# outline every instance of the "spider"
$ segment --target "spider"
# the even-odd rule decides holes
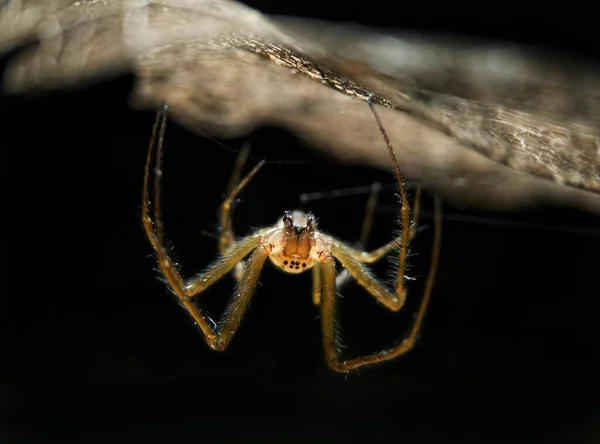
[[[406,294],[404,282],[409,242],[416,232],[411,224],[410,207],[394,150],[372,103],[368,102],[388,149],[393,166],[401,200],[400,218],[402,225],[402,233],[411,233],[407,236],[401,235],[372,252],[364,252],[318,230],[315,215],[298,211],[286,211],[277,224],[261,229],[239,240],[235,239],[231,222],[232,204],[243,189],[266,162],[262,160],[240,181],[234,170],[229,192],[221,206],[220,215],[221,232],[219,242],[220,257],[201,274],[193,279],[183,279],[164,246],[163,226],[160,214],[160,184],[162,173],[162,154],[168,106],[163,102],[155,120],[146,161],[143,186],[142,218],[145,231],[156,253],[159,266],[170,288],[200,328],[207,344],[214,350],[223,351],[228,347],[238,329],[257,285],[262,267],[268,258],[275,266],[290,274],[299,274],[311,269],[313,278],[313,303],[320,307],[325,358],[328,366],[335,371],[346,373],[363,366],[390,360],[407,352],[413,347],[422,324],[432,289],[439,255],[441,235],[441,203],[435,198],[435,220],[433,252],[424,294],[413,325],[407,337],[396,345],[378,353],[347,360],[340,359],[336,334],[336,287],[349,275],[379,302],[396,313],[404,305]],[[220,322],[216,324],[198,309],[192,300],[231,271],[238,284]],[[374,276],[366,266],[376,262],[398,248],[400,253],[394,292],[390,290]],[[149,185],[152,153],[157,144],[154,173],[153,199],[150,203]],[[336,277],[336,259],[346,270]],[[240,154],[236,168],[240,171],[246,157]],[[418,210],[418,198],[415,204],[415,214]],[[153,219],[150,214],[150,204],[153,208]]]

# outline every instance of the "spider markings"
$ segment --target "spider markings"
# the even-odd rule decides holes
[[[368,102],[389,151],[400,192],[402,232],[406,234],[371,252],[357,250],[336,239],[317,230],[315,216],[297,211],[286,212],[277,225],[259,230],[236,242],[231,223],[231,205],[238,195],[265,163],[260,161],[241,181],[237,180],[248,151],[243,149],[231,180],[228,195],[221,206],[221,233],[219,241],[220,257],[199,276],[190,280],[182,278],[165,248],[160,206],[160,182],[162,175],[162,153],[166,122],[167,104],[163,104],[157,115],[146,160],[143,188],[142,219],[146,233],[157,255],[159,266],[170,288],[201,329],[207,343],[214,350],[225,350],[235,335],[256,288],[261,270],[268,256],[274,265],[289,273],[300,273],[310,268],[313,272],[313,302],[321,308],[322,333],[326,362],[333,370],[345,373],[360,367],[389,360],[410,350],[415,342],[425,314],[433,285],[441,241],[441,204],[435,199],[435,223],[433,253],[424,295],[411,331],[401,343],[389,349],[373,354],[349,360],[340,360],[336,317],[336,259],[345,269],[347,274],[353,278],[369,293],[391,311],[400,311],[405,301],[404,275],[408,245],[416,231],[410,222],[410,209],[403,182],[393,148],[373,105]],[[197,308],[192,300],[232,270],[237,286],[221,320],[217,325]],[[391,292],[372,274],[365,264],[375,263],[400,245],[395,291]],[[155,140],[157,145],[152,203],[149,191],[150,166]],[[150,204],[152,204],[154,219],[150,215]]]

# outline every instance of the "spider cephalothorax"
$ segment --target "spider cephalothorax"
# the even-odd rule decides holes
[[[260,161],[238,184],[239,173],[248,152],[242,151],[226,198],[221,207],[221,233],[219,241],[220,257],[201,274],[193,279],[184,279],[164,247],[163,230],[160,214],[160,187],[163,140],[165,131],[167,105],[163,103],[156,120],[146,161],[143,190],[142,219],[146,233],[158,257],[158,264],[170,287],[201,330],[208,345],[215,350],[225,350],[234,337],[257,286],[260,274],[267,257],[277,266],[287,272],[296,274],[312,268],[313,282],[312,302],[320,307],[323,342],[327,364],[336,371],[347,372],[358,367],[388,360],[405,353],[413,347],[422,322],[431,293],[439,251],[441,228],[439,221],[440,206],[436,199],[435,239],[430,272],[422,302],[410,333],[403,341],[381,352],[343,361],[339,355],[336,322],[336,306],[338,278],[351,277],[380,303],[391,311],[400,311],[405,301],[404,275],[409,241],[416,232],[410,222],[410,208],[394,151],[373,105],[369,103],[388,148],[398,184],[401,206],[402,236],[371,252],[358,250],[340,240],[317,230],[315,216],[298,211],[286,212],[277,225],[258,230],[249,236],[236,241],[231,224],[232,204],[240,192],[265,163]],[[196,307],[192,300],[230,272],[238,283],[231,300],[220,322],[216,324]],[[399,253],[397,276],[394,290],[389,289],[370,272],[367,265],[378,261],[396,249]],[[151,156],[156,140],[158,147],[155,160],[154,194],[151,202],[149,188]],[[344,267],[346,276],[337,275],[336,261]],[[149,210],[153,204],[153,218]]]
[[[315,247],[316,243],[315,237],[316,223],[316,219],[313,214],[299,211],[286,211],[284,215],[277,226],[281,229],[273,235],[271,239],[274,246],[269,257],[274,265],[289,273],[300,273],[312,267],[318,259],[318,252]]]

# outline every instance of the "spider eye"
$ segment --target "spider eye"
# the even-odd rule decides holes
[[[288,261],[286,260],[284,260],[283,264],[286,265],[288,264]]]

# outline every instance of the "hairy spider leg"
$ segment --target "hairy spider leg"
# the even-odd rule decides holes
[[[146,161],[143,187],[142,220],[147,235],[157,255],[159,267],[182,305],[192,317],[200,328],[208,345],[215,350],[223,350],[228,346],[239,326],[257,284],[261,269],[270,251],[270,245],[262,244],[262,240],[273,229],[265,229],[243,239],[230,247],[226,253],[214,263],[203,273],[191,280],[184,280],[166,251],[160,209],[160,182],[162,174],[162,154],[168,106],[163,102],[157,116],[153,129]],[[191,299],[205,290],[233,269],[235,265],[249,255],[244,272],[243,285],[238,284],[221,322],[217,325],[194,305]],[[258,171],[265,162],[260,162],[231,192],[226,198],[226,202],[232,202],[248,182]],[[153,201],[154,221],[150,215],[150,200],[149,187],[150,167],[153,149],[156,143],[157,147],[154,174]]]
[[[359,284],[390,310],[397,311],[402,307],[406,294],[404,285],[406,258],[409,240],[412,236],[410,220],[410,207],[395,152],[378,114],[370,100],[369,106],[375,118],[382,136],[387,146],[398,184],[401,201],[400,217],[402,225],[402,233],[409,233],[370,253],[365,253],[337,243],[330,254],[326,254],[320,262],[322,288],[321,312],[323,341],[327,363],[333,370],[346,373],[357,368],[389,360],[408,352],[415,344],[429,303],[439,260],[441,240],[441,203],[438,198],[434,198],[434,237],[430,267],[422,300],[414,323],[407,337],[395,346],[377,353],[348,360],[340,360],[336,335],[336,279],[334,258],[338,260]],[[398,244],[400,245],[398,271],[395,288],[395,297],[386,290],[370,273],[362,264],[377,261]]]
[[[360,262],[372,264],[377,262],[397,248],[401,245],[401,235],[386,244],[371,252],[353,250],[349,250],[350,254]],[[363,222],[360,240],[358,244],[359,247],[365,248],[371,229],[373,216],[376,205],[379,188],[379,184],[374,184],[371,191],[367,205]],[[421,189],[421,185],[417,184],[414,202],[414,207],[410,232],[409,241],[413,241],[417,234],[420,208]],[[351,276],[345,269],[336,276],[336,285],[338,290],[350,280]],[[313,295],[315,294],[317,284],[314,284]],[[320,274],[320,270],[313,273]],[[320,283],[321,278],[319,274],[318,278]],[[313,302],[317,298],[313,296]]]

